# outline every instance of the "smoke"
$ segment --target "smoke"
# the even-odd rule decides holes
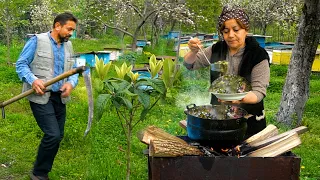
[[[190,91],[181,93],[177,96],[176,101],[175,103],[177,107],[185,109],[187,105],[194,104],[198,106],[201,105],[209,105],[210,103],[211,98],[211,94],[208,92],[201,92],[198,90],[192,90]]]

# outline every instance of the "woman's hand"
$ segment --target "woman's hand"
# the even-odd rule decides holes
[[[253,92],[249,91],[243,99],[239,100],[228,101],[224,101],[220,99],[218,99],[218,102],[229,104],[239,104],[243,103],[248,104],[254,104],[258,103],[258,98]]]
[[[193,53],[197,53],[199,50],[199,48],[203,48],[203,45],[202,45],[200,40],[197,38],[193,38],[188,41],[188,46],[189,48]]]

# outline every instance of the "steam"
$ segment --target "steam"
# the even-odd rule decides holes
[[[184,109],[185,109],[187,105],[194,104],[198,106],[201,105],[206,105],[210,104],[211,96],[212,95],[208,92],[201,92],[198,90],[194,90],[190,91],[181,93],[177,96],[176,101],[175,103],[177,107]]]

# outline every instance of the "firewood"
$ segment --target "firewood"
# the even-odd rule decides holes
[[[278,134],[278,128],[275,126],[271,124],[269,125],[264,129],[258,133],[250,137],[243,142],[249,144],[253,144],[255,143],[266,139],[270,137],[274,136]]]
[[[290,130],[280,134],[267,139],[263,141],[252,143],[251,146],[256,146],[256,147],[260,146],[264,144],[267,144],[269,142],[273,142],[286,136],[291,133],[295,132],[299,135],[301,135],[303,133],[308,131],[308,128],[304,126],[300,126],[300,127]]]
[[[271,144],[272,143],[292,133],[296,133],[299,135],[307,131],[308,129],[308,128],[304,126],[300,126],[300,127],[285,132],[275,136],[268,138],[262,141],[258,141],[253,143],[247,144],[243,144],[240,146],[238,146],[229,151],[228,153],[232,155],[241,154],[247,154],[251,152],[264,147]]]
[[[188,155],[203,155],[203,154],[199,149],[195,147],[184,143],[180,143],[176,141],[159,139],[154,139],[153,141],[152,139],[149,148],[149,156],[158,157],[174,157]]]
[[[153,126],[149,126],[143,130],[139,131],[137,135],[140,141],[144,143],[149,145],[151,140],[159,140],[157,139],[164,140],[170,140],[177,143],[183,144],[187,144],[188,143],[181,139],[166,132],[160,128]]]
[[[187,120],[181,120],[179,123],[180,127],[181,127],[186,130],[187,128]]]
[[[239,145],[235,147],[228,150],[228,154],[231,156],[233,156],[246,153],[259,149],[252,145],[258,142],[269,138],[278,134],[278,128],[275,126],[271,124],[264,129],[258,133],[250,137],[244,141]]]
[[[245,156],[254,157],[274,157],[282,154],[289,151],[295,147],[301,144],[301,141],[297,133],[295,132],[293,132],[276,141],[264,147],[249,153]]]

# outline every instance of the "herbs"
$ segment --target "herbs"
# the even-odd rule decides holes
[[[234,75],[228,75],[230,74],[219,77],[214,81],[213,81],[209,89],[209,92],[216,93],[232,94],[233,93],[241,93],[250,91],[252,88],[250,84],[248,83],[246,79],[240,76]]]

